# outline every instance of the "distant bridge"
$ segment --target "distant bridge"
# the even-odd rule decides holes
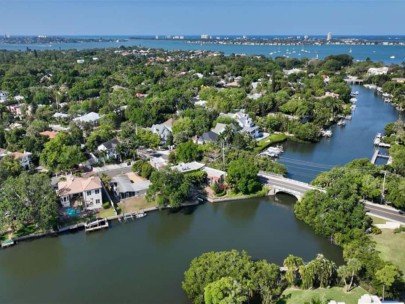
[[[293,179],[286,178],[280,175],[266,172],[260,171],[258,175],[261,181],[265,184],[271,188],[269,195],[274,195],[280,192],[286,193],[295,196],[299,201],[303,197],[306,192],[312,190],[318,190],[324,192],[326,191],[322,189],[303,182],[297,181]]]

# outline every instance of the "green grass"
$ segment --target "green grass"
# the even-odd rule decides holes
[[[14,237],[19,237],[28,235],[36,233],[43,232],[34,224],[28,224],[30,225],[25,225],[20,228],[15,232]]]
[[[385,219],[377,218],[379,217],[369,216],[372,218],[373,222],[374,225],[379,224],[385,224],[387,221]]]
[[[116,214],[113,208],[110,206],[109,208],[100,210],[100,211],[97,215],[97,217],[104,218],[108,218],[116,215]]]
[[[311,303],[311,300],[319,300],[323,303],[328,303],[329,300],[334,300],[338,302],[344,302],[347,304],[357,304],[359,299],[363,294],[367,294],[367,291],[360,287],[357,287],[349,293],[344,292],[341,287],[327,288],[329,289],[320,288],[313,290],[308,290],[288,289],[284,291],[281,298],[276,304],[300,304]]]
[[[272,144],[283,142],[288,139],[288,136],[284,134],[272,134],[267,138],[257,142],[257,147],[255,147],[254,152],[260,152],[262,151]]]
[[[398,233],[394,234],[393,230],[385,229],[381,229],[382,233],[378,235],[373,235],[372,237],[374,241],[376,241],[377,245],[376,247],[379,252],[380,250],[380,256],[385,260],[390,261],[399,267],[401,271],[405,274],[405,232]]]

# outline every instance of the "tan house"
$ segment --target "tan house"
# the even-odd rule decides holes
[[[96,176],[86,178],[73,176],[68,176],[66,180],[58,182],[58,195],[60,198],[61,203],[63,207],[70,207],[72,204],[76,206],[83,206],[85,209],[90,210],[98,209],[102,208],[102,183],[100,178]]]

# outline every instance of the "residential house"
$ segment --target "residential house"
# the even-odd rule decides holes
[[[206,165],[198,162],[193,161],[195,162],[185,163],[179,163],[178,165],[169,167],[172,170],[176,170],[182,173],[196,171],[201,169]]]
[[[259,127],[255,126],[255,125],[252,119],[248,114],[244,113],[244,110],[240,110],[239,112],[235,113],[221,114],[221,115],[230,117],[236,120],[241,129],[240,132],[242,133],[246,133],[253,137],[253,138],[257,138],[260,137]]]
[[[113,191],[117,197],[121,199],[125,199],[146,194],[146,192],[149,187],[151,182],[140,177],[133,172],[129,172],[129,173],[116,176],[112,178],[112,185]]]
[[[85,114],[85,115],[74,118],[73,121],[77,123],[89,123],[94,125],[98,125],[100,118],[101,118],[99,114],[94,112],[92,112]]]
[[[216,182],[219,183],[225,182],[224,181],[227,174],[225,171],[218,170],[210,167],[207,167],[205,164],[197,162],[193,161],[195,162],[185,163],[181,163],[175,166],[170,167],[171,170],[177,170],[182,173],[186,173],[195,171],[200,170],[205,171],[207,174],[207,179],[210,185]]]
[[[19,160],[21,165],[24,169],[28,169],[31,163],[31,161],[32,153],[28,152],[10,152],[4,149],[0,149],[0,160],[7,155],[8,155],[12,156],[15,160]]]
[[[218,138],[218,134],[212,131],[209,131],[204,133],[200,136],[197,136],[196,139],[195,143],[200,144],[214,143],[217,142]]]
[[[114,138],[114,139],[108,141],[101,144],[97,147],[97,152],[102,155],[105,156],[106,159],[114,158],[115,160],[118,156],[117,147],[120,143],[117,139]]]
[[[19,160],[21,165],[24,169],[28,169],[31,163],[32,153],[30,152],[25,152],[25,150],[22,154],[22,152],[12,152],[11,155],[15,158],[13,159]]]
[[[41,132],[38,134],[48,137],[48,139],[54,139],[57,135],[58,134],[60,133],[56,131],[45,131]]]
[[[152,167],[158,170],[159,170],[167,166],[168,164],[168,160],[160,156],[161,157],[151,157],[149,161]]]
[[[382,67],[378,68],[369,68],[367,72],[367,73],[369,76],[382,75],[386,75],[388,72],[389,68],[387,67]]]
[[[78,206],[82,206],[88,210],[93,210],[102,208],[102,183],[100,178],[96,176],[92,176],[87,178],[73,176],[69,176],[64,180],[58,182],[58,195],[60,199],[61,203],[63,207],[70,207],[71,205]]]
[[[207,173],[207,178],[210,184],[218,183],[219,184],[223,183],[227,174],[225,171],[223,171],[209,167],[206,167],[206,166],[201,169]]]
[[[0,91],[0,103],[2,103],[6,101],[7,101],[8,92],[4,91]]]
[[[166,144],[167,140],[168,140],[172,133],[172,128],[174,120],[172,118],[170,119],[161,124],[156,124],[151,126],[153,127],[149,128],[147,128],[155,134],[159,135],[162,144]]]

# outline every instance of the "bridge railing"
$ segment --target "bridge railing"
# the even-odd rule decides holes
[[[307,183],[284,177],[284,176],[278,174],[270,173],[263,171],[259,171],[258,175],[261,175],[265,177],[267,176],[268,177],[275,178],[285,182],[302,186],[310,189],[317,190],[324,192],[325,190],[319,187],[314,186]]]

